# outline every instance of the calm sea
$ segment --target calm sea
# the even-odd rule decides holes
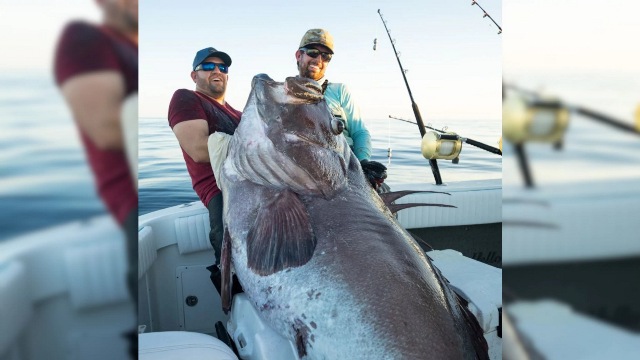
[[[0,116],[2,127],[0,133],[0,233],[0,241],[21,234],[73,221],[82,220],[107,213],[96,194],[94,180],[85,159],[85,154],[71,116],[49,73],[44,72],[31,75],[0,73]],[[139,128],[139,164],[140,214],[179,204],[199,200],[194,192],[176,139],[165,118],[141,118]],[[366,119],[373,141],[373,159],[388,165],[389,183],[434,181],[428,164],[420,154],[420,137],[416,125],[388,119]],[[464,144],[459,164],[455,165],[448,161],[438,161],[444,183],[472,179],[501,178],[501,157]],[[471,120],[442,122],[431,121],[432,126],[439,128],[446,126],[464,136],[495,146],[501,130],[499,120],[488,121]],[[387,156],[389,146],[393,150],[390,162]]]
[[[140,215],[170,206],[198,200],[192,188],[190,180],[179,145],[165,118],[141,118],[139,125],[139,191]],[[435,182],[427,160],[420,155],[420,135],[416,125],[390,119],[373,119],[365,121],[372,136],[373,154],[372,159],[380,162],[388,166],[388,183],[392,186],[399,183]],[[502,157],[464,143],[459,164],[454,164],[450,161],[438,161],[443,183],[465,180],[501,178]],[[432,122],[432,127],[448,126],[449,130],[497,148],[502,126],[499,121],[459,120],[461,121]],[[387,157],[391,147],[391,159]]]
[[[0,223],[0,241],[22,233],[72,221],[85,219],[106,212],[95,193],[93,179],[85,161],[85,156],[74,124],[64,102],[49,73],[44,73],[28,76],[23,74],[0,74],[0,117],[1,121],[0,142]]]

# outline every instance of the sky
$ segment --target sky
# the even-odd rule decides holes
[[[505,15],[503,45],[503,76],[506,82],[524,88],[541,92],[549,96],[557,97],[566,103],[585,106],[615,117],[625,122],[632,123],[636,109],[640,109],[640,28],[638,18],[640,11],[640,1],[612,0],[605,2],[594,0],[510,0],[503,3],[503,11]]]
[[[497,36],[495,27],[470,0],[326,1],[318,4],[277,1],[238,1],[224,4],[201,0],[140,0],[140,116],[165,117],[170,96],[177,88],[194,88],[188,74],[195,51],[208,46],[214,46],[229,53],[233,58],[227,99],[235,108],[242,109],[248,96],[251,78],[258,73],[266,73],[278,81],[295,74],[294,52],[304,31],[312,27],[325,27],[335,36],[337,52],[327,71],[328,80],[349,84],[366,118],[385,118],[389,115],[413,119],[410,101],[388,39],[376,10],[380,8],[396,41],[411,89],[425,121],[452,120],[460,118],[496,119],[500,118],[500,84],[503,74],[507,81],[519,81],[525,85],[553,88],[554,75],[571,73],[618,75],[620,85],[636,90],[636,85],[624,81],[640,77],[640,48],[636,45],[640,35],[637,16],[640,11],[640,3],[623,0],[610,0],[604,5],[598,0],[510,0],[503,3],[496,0],[481,0],[480,4],[497,20],[505,32]],[[3,50],[0,60],[0,72],[36,71],[50,75],[53,52],[62,27],[71,19],[100,20],[100,14],[94,0],[0,0],[0,44]],[[586,77],[583,85],[598,87]],[[569,87],[554,89],[568,95]],[[623,106],[625,112],[634,99],[629,99]],[[609,89],[616,83],[608,82],[601,86]],[[377,51],[372,50],[373,39],[377,39]]]
[[[339,1],[331,0],[319,2],[249,1],[222,3],[201,0],[184,1],[162,0],[141,0],[140,5],[140,117],[166,117],[168,105],[173,92],[180,88],[195,89],[190,77],[191,65],[196,51],[211,46],[228,53],[234,61],[230,69],[226,100],[237,109],[242,110],[249,95],[251,80],[255,74],[265,73],[278,82],[297,74],[294,54],[305,31],[311,28],[326,28],[335,38],[335,54],[325,75],[328,81],[347,83],[358,103],[364,119],[386,119],[390,115],[414,119],[410,99],[388,37],[376,10],[380,9],[396,42],[412,93],[424,120],[473,119],[501,121],[501,36],[489,19],[483,19],[481,10],[469,1],[434,0],[406,1]],[[501,20],[500,1],[487,0],[479,2],[500,24]],[[377,48],[373,50],[373,40],[377,38]]]
[[[624,0],[611,0],[604,2],[596,0],[511,0],[503,2],[503,10],[506,15],[504,26],[506,28],[503,39],[505,76],[527,71],[547,72],[551,73],[561,71],[618,72],[637,75],[640,71],[640,48],[639,44],[640,32],[638,17],[640,10],[640,2]]]
[[[0,57],[0,69],[6,71],[38,71],[43,72],[51,70],[53,59],[54,50],[61,32],[65,24],[72,19],[82,19],[93,22],[98,22],[101,18],[100,12],[94,0],[22,0],[18,1],[0,0],[0,44],[2,48],[2,57]]]

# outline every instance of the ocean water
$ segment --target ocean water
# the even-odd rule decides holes
[[[53,81],[51,74],[44,72],[27,74],[0,73],[0,120],[0,241],[22,233],[72,221],[86,219],[106,212],[95,192],[93,178],[88,167],[76,128],[61,96]]]
[[[198,200],[191,183],[179,145],[165,118],[139,118],[139,213],[144,214],[167,207]],[[420,151],[420,135],[416,125],[390,119],[364,119],[372,137],[373,159],[388,166],[388,182],[393,188],[393,184],[424,182],[435,183],[428,161],[423,158]],[[464,143],[459,164],[442,160],[438,161],[441,176],[444,183],[458,181],[502,178],[501,157]],[[431,122],[431,127],[438,128],[448,126],[448,130],[484,143],[496,147],[501,133],[501,124],[499,120],[482,121],[478,120],[460,120],[444,122]],[[391,147],[391,159],[387,156]]]
[[[0,127],[0,241],[25,233],[73,221],[83,220],[107,213],[95,190],[94,179],[86,161],[84,150],[70,113],[49,72],[27,74],[0,73]],[[165,118],[141,118],[139,126],[139,181],[140,215],[174,205],[198,200],[192,188],[180,148]],[[365,119],[372,136],[373,148],[373,159],[388,166],[388,184],[408,182],[434,182],[428,163],[420,154],[420,137],[416,125],[388,119]],[[444,182],[501,177],[501,157],[464,144],[459,164],[455,165],[448,161],[439,161],[439,168]],[[484,121],[472,120],[439,122],[426,119],[426,123],[438,128],[448,126],[450,130],[493,146],[497,146],[501,130],[499,120]],[[390,162],[387,156],[389,146],[393,150]]]

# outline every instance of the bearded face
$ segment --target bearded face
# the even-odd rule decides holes
[[[215,99],[223,98],[225,93],[228,79],[228,74],[221,73],[217,66],[213,71],[198,70],[192,72],[192,78],[196,84],[196,90],[197,90]],[[217,57],[209,57],[203,62],[210,62],[222,64],[223,60]]]
[[[124,30],[131,31],[138,31],[138,0],[96,0],[104,13],[105,19],[112,24],[116,24]]]
[[[296,53],[296,57],[298,65],[299,75],[303,77],[309,78],[317,81],[323,78],[327,67],[328,67],[329,62],[323,60],[322,56],[320,56],[313,58],[308,55],[302,50],[298,50]],[[314,48],[323,52],[329,52],[329,49],[321,45],[313,45],[308,47],[309,49]]]

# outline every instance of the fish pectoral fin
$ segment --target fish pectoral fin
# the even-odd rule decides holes
[[[304,205],[297,194],[289,190],[285,190],[278,193],[264,204],[259,210],[256,219],[247,236],[247,256],[249,268],[259,275],[266,276],[291,267],[297,267],[305,264],[312,258],[316,245],[316,239],[311,226],[309,216]]]
[[[223,239],[221,254],[221,298],[222,308],[226,315],[228,314],[231,308],[232,287],[231,278],[231,238],[228,229],[225,229]]]
[[[407,204],[392,204],[388,205],[389,210],[394,214],[399,211],[404,209],[421,206],[442,207],[457,208],[456,206],[443,204],[420,203],[409,203]]]

